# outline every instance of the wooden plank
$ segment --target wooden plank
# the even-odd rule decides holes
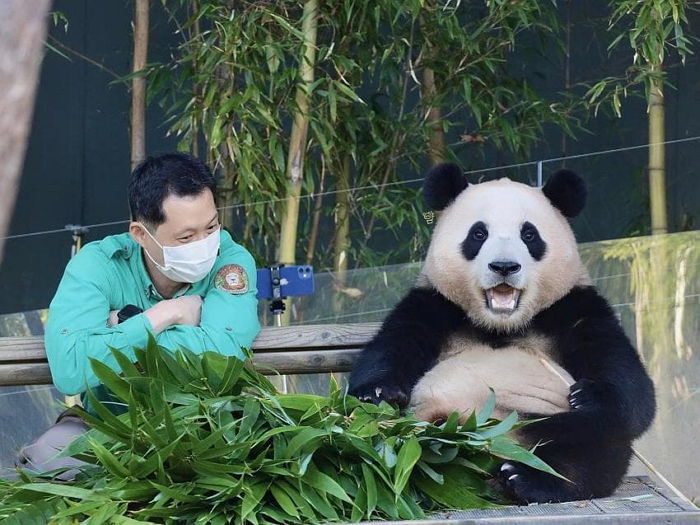
[[[613,524],[634,524],[657,525],[662,523],[685,524],[700,524],[700,509],[688,505],[684,502],[679,502],[662,488],[657,486],[646,476],[626,477],[620,486],[611,497],[554,504],[545,504],[521,506],[507,506],[491,509],[456,510],[440,512],[423,520],[410,522],[423,525],[489,525],[512,524],[551,524],[586,525],[590,523]],[[382,525],[403,525],[409,522],[399,521],[385,521]]]
[[[263,328],[253,344],[254,353],[277,349],[291,350],[298,349],[329,348],[355,348],[364,346],[379,330],[380,323],[357,323],[353,324],[304,325],[285,327],[273,327]]]
[[[257,369],[262,373],[269,374],[269,367],[281,374],[302,374],[336,372],[346,372],[351,370],[353,361],[362,349],[357,348],[352,349],[323,350],[265,353],[254,355],[253,361]]]
[[[315,350],[291,352],[268,352],[255,355],[253,361],[257,369],[263,374],[272,375],[276,373],[285,374],[302,374],[336,372],[345,372],[350,370],[355,357],[361,352],[359,348],[335,350]],[[48,364],[44,362],[10,362],[0,363],[0,386],[31,385],[51,384],[52,380]]]
[[[380,323],[359,323],[348,325],[313,325],[282,327],[269,327],[263,328],[253,344],[254,353],[273,352],[282,350],[291,352],[299,350],[357,348],[364,346],[376,333],[380,327]],[[0,337],[0,363],[10,363],[37,361],[46,362],[43,337]]]
[[[0,386],[37,385],[53,384],[49,368],[48,363],[38,363],[22,363],[0,364]]]

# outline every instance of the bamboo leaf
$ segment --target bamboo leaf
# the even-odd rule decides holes
[[[401,447],[398,454],[394,479],[395,490],[397,494],[401,494],[405,487],[416,463],[420,458],[422,450],[418,440],[414,437],[410,437]]]

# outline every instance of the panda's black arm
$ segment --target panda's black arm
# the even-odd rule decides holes
[[[466,322],[465,314],[460,308],[433,289],[420,287],[412,289],[396,306],[385,320],[379,332],[365,347],[356,361],[349,380],[349,393],[365,400],[375,402],[384,400],[404,406],[408,403],[411,391],[419,379],[429,369],[433,367],[442,347],[449,335]]]
[[[625,334],[607,301],[592,287],[578,287],[536,318],[536,327],[554,337],[561,354],[562,364],[576,381],[570,397],[573,405],[571,411],[551,418],[539,426],[558,428],[558,434],[570,426],[571,433],[579,433],[584,425],[587,430],[577,437],[582,439],[587,432],[618,433],[622,437],[635,438],[642,434],[651,424],[655,411],[654,387],[635,349]],[[568,421],[571,425],[563,424]]]

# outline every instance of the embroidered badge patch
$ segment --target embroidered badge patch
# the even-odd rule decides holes
[[[240,265],[234,264],[223,266],[216,274],[214,282],[216,288],[232,294],[242,294],[247,292],[249,288],[248,276],[245,270]]]

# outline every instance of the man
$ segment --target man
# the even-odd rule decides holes
[[[56,389],[67,395],[84,394],[89,387],[100,401],[110,404],[110,395],[91,370],[90,358],[98,360],[119,372],[119,367],[110,350],[115,347],[135,362],[134,348],[146,346],[149,333],[153,334],[158,344],[172,351],[183,347],[198,353],[209,350],[243,359],[242,347],[250,347],[260,328],[257,313],[255,262],[251,255],[220,228],[214,197],[215,179],[203,162],[187,154],[171,153],[146,159],[133,171],[128,193],[131,216],[129,232],[87,244],[69,263],[50,307],[45,336],[46,351]],[[20,461],[30,469],[45,470],[75,463],[50,458],[86,427],[76,416],[66,415],[36,441],[21,452]],[[116,413],[125,408],[111,405]]]

